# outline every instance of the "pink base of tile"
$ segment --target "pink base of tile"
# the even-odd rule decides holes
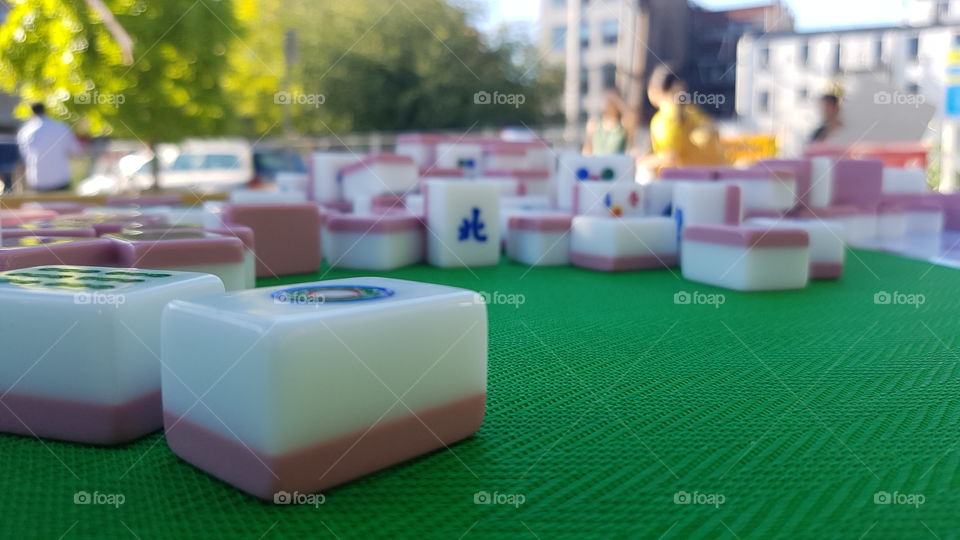
[[[601,271],[611,272],[668,268],[677,266],[678,257],[676,254],[647,255],[610,257],[582,253],[570,252],[571,263],[575,266]]]
[[[831,263],[822,262],[818,263],[811,263],[810,268],[810,279],[819,280],[828,280],[839,279],[843,273],[844,265],[842,262],[836,263]]]
[[[133,441],[162,427],[161,402],[160,392],[156,391],[119,405],[98,404],[9,393],[0,400],[0,432],[100,445],[115,445]]]
[[[485,411],[486,394],[478,394],[457,401],[356,431],[282,455],[269,455],[253,451],[235,439],[226,437],[168,412],[164,413],[167,441],[173,451],[184,460],[241,490],[263,499],[270,499],[279,491],[310,493],[330,488],[461,440],[475,433],[482,423]]]

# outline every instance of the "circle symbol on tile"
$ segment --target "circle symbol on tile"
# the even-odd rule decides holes
[[[392,296],[395,292],[386,288],[370,286],[335,285],[331,286],[318,286],[298,287],[277,291],[271,295],[278,303],[301,304],[323,304],[333,302],[345,302],[369,300],[375,300]]]

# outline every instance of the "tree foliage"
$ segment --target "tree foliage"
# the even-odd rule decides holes
[[[281,4],[260,0],[242,0],[239,18],[259,31],[243,46],[236,48],[232,60],[237,78],[230,86],[244,95],[240,102],[259,105],[247,109],[259,131],[278,125],[287,113],[297,131],[304,132],[443,129],[464,129],[474,126],[540,123],[542,104],[558,90],[536,83],[537,70],[527,68],[532,56],[524,40],[513,37],[489,41],[469,24],[467,11],[442,0],[319,2],[294,1]],[[522,96],[522,105],[476,104],[473,96],[480,92]],[[296,35],[295,61],[286,69],[283,51],[284,34],[291,31]],[[275,91],[290,93],[291,103],[276,103]],[[260,74],[255,84],[248,83],[250,73]],[[317,101],[296,96],[322,96],[323,104]]]
[[[105,3],[134,41],[134,62],[128,66],[123,60],[120,48],[96,13],[82,0],[20,0],[15,2],[0,32],[0,83],[5,91],[18,91],[24,103],[17,112],[23,117],[27,111],[25,104],[34,101],[44,102],[52,114],[65,119],[90,135],[111,135],[148,141],[172,141],[188,136],[217,134],[229,129],[233,114],[222,82],[227,66],[227,51],[236,38],[238,26],[231,3],[217,0],[166,0],[162,2],[139,0],[109,0]]]
[[[26,102],[44,101],[51,112],[91,135],[109,135],[152,142],[178,140],[184,137],[245,133],[254,137],[281,134],[287,125],[296,132],[310,134],[351,131],[445,129],[541,122],[543,105],[559,91],[556,84],[541,85],[536,53],[525,36],[503,31],[489,38],[470,25],[471,6],[442,0],[347,0],[104,0],[107,6],[134,41],[133,65],[124,63],[118,43],[85,0],[16,0],[0,33],[0,89],[19,93],[23,101],[18,114],[26,116]],[[477,92],[514,97],[513,103],[475,103]]]

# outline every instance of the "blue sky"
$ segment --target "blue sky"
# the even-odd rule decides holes
[[[904,0],[786,0],[795,16],[799,30],[809,30],[833,27],[841,27],[888,24],[894,24],[902,21]],[[535,23],[538,17],[540,0],[487,0],[489,12],[488,24],[494,24],[501,21],[525,21]],[[762,4],[767,2],[735,0],[694,0],[700,5],[713,9],[720,9]]]

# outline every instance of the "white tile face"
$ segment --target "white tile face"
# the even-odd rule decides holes
[[[923,211],[915,210],[906,212],[907,220],[907,230],[908,234],[918,233],[933,236],[940,236],[943,231],[945,218],[942,211]]]
[[[643,197],[644,215],[652,217],[658,217],[669,216],[672,214],[673,192],[675,186],[675,182],[665,181],[655,181],[651,183],[643,185]]]
[[[725,185],[735,185],[740,188],[742,196],[742,205],[745,210],[758,210],[785,211],[791,209],[797,204],[796,180],[778,179],[774,178],[767,181],[754,179],[748,180],[740,180],[732,179],[719,182]]]
[[[643,206],[642,187],[634,183],[592,182],[588,181],[576,183],[575,215],[585,215],[615,217],[635,217],[643,215]]]
[[[219,279],[211,275],[149,270],[61,266],[47,266],[14,271],[0,274],[0,341],[3,345],[4,362],[0,362],[0,391],[108,405],[117,405],[159,390],[160,317],[163,307],[171,300],[223,293],[223,286]]]
[[[353,269],[388,270],[418,263],[422,260],[424,251],[424,235],[422,230],[413,230],[387,233],[336,232],[327,232],[327,261],[332,267]]]
[[[482,145],[469,143],[448,142],[450,143],[439,143],[436,148],[436,161],[435,168],[444,169],[455,169],[459,168],[468,171],[476,172],[479,168],[483,157],[483,149]]]
[[[478,293],[444,286],[380,278],[353,278],[219,295],[190,302],[174,302],[165,311],[163,323],[163,357],[171,371],[164,376],[164,410],[243,443],[258,452],[279,454],[468,397],[486,392],[487,332],[486,307]],[[205,406],[191,407],[202,394]]]
[[[573,218],[571,252],[607,257],[619,257],[645,255],[675,255],[677,251],[677,237],[674,221],[669,218],[608,218],[588,216],[578,216]]]
[[[826,157],[816,157],[811,159],[811,184],[809,200],[811,208],[819,208],[829,206],[833,195],[833,170],[835,162],[832,158]]]
[[[296,191],[273,191],[249,189],[234,189],[229,194],[230,203],[300,203],[307,202],[306,194]]]
[[[321,202],[343,200],[343,195],[341,185],[338,179],[339,170],[343,167],[358,160],[358,155],[352,152],[318,152],[313,154],[313,199]]]
[[[809,280],[810,255],[809,248],[804,247],[748,249],[740,247],[686,240],[681,245],[681,265],[683,277],[688,280],[741,291],[782,290],[804,288]]]
[[[768,228],[787,229],[803,229],[809,234],[811,263],[843,263],[845,255],[845,248],[843,227],[837,223],[812,220],[759,218],[752,218],[746,221],[750,224]]]
[[[906,235],[908,228],[908,218],[905,212],[897,213],[882,213],[877,216],[877,225],[876,236],[881,239],[886,240],[902,240]]]
[[[435,146],[430,144],[419,142],[398,142],[395,148],[395,153],[399,155],[409,156],[417,167],[428,167],[433,165],[435,150]]]
[[[673,203],[673,216],[680,228],[692,225],[722,225],[726,223],[727,213],[726,202],[728,186],[721,183],[691,182],[674,182]],[[741,203],[738,210],[739,215],[742,216],[743,208]]]
[[[557,179],[554,183],[557,189],[557,200],[558,208],[565,210],[571,210],[573,206],[574,188],[577,182],[592,181],[623,182],[633,184],[635,179],[635,160],[630,156],[623,155],[609,156],[585,156],[574,153],[563,153],[559,158],[555,175]]]
[[[907,193],[923,193],[927,192],[925,171],[921,169],[891,168],[885,167],[883,171],[882,188],[883,192],[888,194]]]
[[[561,266],[570,264],[570,231],[542,231],[510,230],[507,246],[507,254],[510,259],[521,263],[533,266]]]
[[[343,196],[345,200],[352,201],[384,193],[405,193],[415,187],[417,182],[417,170],[413,164],[378,163],[374,162],[365,167],[341,174]]]
[[[426,211],[428,231],[427,244],[428,262],[434,266],[448,267],[496,265],[499,261],[501,237],[499,190],[495,184],[476,181],[442,181],[432,180],[427,182]]]

